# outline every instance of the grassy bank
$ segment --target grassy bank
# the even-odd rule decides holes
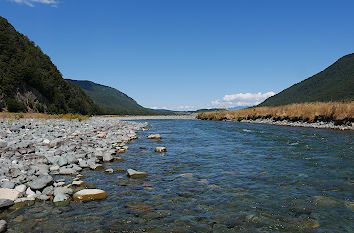
[[[307,103],[295,104],[273,107],[255,107],[229,111],[225,110],[223,111],[199,113],[197,116],[198,119],[207,120],[235,120],[240,121],[244,119],[250,120],[261,119],[285,120],[294,121],[314,122],[318,121],[333,122],[337,124],[345,124],[349,122],[354,122],[354,101],[349,102],[323,102]]]
[[[19,119],[25,118],[26,119],[63,119],[72,120],[76,119],[81,120],[85,120],[89,118],[89,116],[77,114],[62,114],[54,115],[42,113],[18,113],[4,112],[0,112],[0,118]]]

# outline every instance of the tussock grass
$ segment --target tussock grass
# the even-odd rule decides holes
[[[63,119],[72,120],[76,119],[80,121],[82,120],[86,120],[90,117],[89,116],[77,114],[67,114],[53,115],[41,113],[16,113],[4,112],[0,112],[0,118],[19,119],[23,118],[28,119]]]
[[[299,121],[297,120],[308,122],[324,121],[328,122],[333,121],[337,122],[341,121],[342,123],[354,121],[354,101],[349,102],[323,102],[303,103],[272,107],[255,107],[243,109],[227,111],[226,110],[214,112],[209,112],[199,113],[197,116],[198,119],[209,120],[236,120],[240,121],[243,119],[251,119],[268,118],[276,120],[282,120]]]

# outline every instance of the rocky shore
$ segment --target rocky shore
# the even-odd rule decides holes
[[[84,182],[80,180],[80,171],[84,169],[98,169],[103,168],[103,163],[121,159],[118,155],[128,149],[127,143],[131,140],[136,138],[136,131],[145,128],[148,123],[127,122],[114,118],[92,117],[87,120],[41,119],[23,119],[19,120],[0,118],[0,211],[13,205],[39,200],[60,203],[70,199],[77,187],[83,186]],[[62,175],[69,176],[72,181],[68,183],[66,179],[58,179],[55,175]],[[96,189],[95,196],[102,191]],[[84,199],[84,191],[79,196]],[[102,192],[99,197],[106,197]]]
[[[286,126],[303,127],[316,128],[329,129],[348,130],[354,130],[354,126],[353,123],[349,125],[337,125],[336,126],[334,122],[317,122],[311,123],[300,121],[294,121],[296,122],[285,120],[279,121],[271,119],[265,119],[245,120],[245,119],[240,121],[240,122],[247,123],[269,124],[274,125]]]

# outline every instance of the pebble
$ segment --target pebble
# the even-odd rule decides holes
[[[149,139],[159,139],[163,138],[159,135],[161,134],[152,134],[147,137]]]
[[[155,150],[155,152],[166,152],[167,151],[166,147],[156,147]]]

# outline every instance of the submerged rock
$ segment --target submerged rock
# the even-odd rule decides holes
[[[187,178],[193,178],[193,174],[191,173],[183,173],[185,174],[181,174],[180,177]]]
[[[84,189],[80,191],[79,191],[74,194],[73,199],[76,201],[90,201],[94,200],[105,199],[107,196],[106,192],[102,190],[98,189]]]
[[[86,183],[84,181],[78,180],[79,181],[74,181],[73,180],[72,185],[77,186],[82,186]]]
[[[140,172],[132,169],[127,169],[127,175],[131,178],[144,178],[148,176],[148,174],[144,172]]]
[[[155,152],[166,152],[167,151],[166,147],[156,147],[155,150]]]
[[[0,188],[0,199],[8,199],[14,201],[18,198],[20,197],[20,192],[18,192],[18,191],[14,189]]]
[[[150,135],[146,138],[151,139],[159,139],[163,138],[159,135],[161,134],[154,134]]]

